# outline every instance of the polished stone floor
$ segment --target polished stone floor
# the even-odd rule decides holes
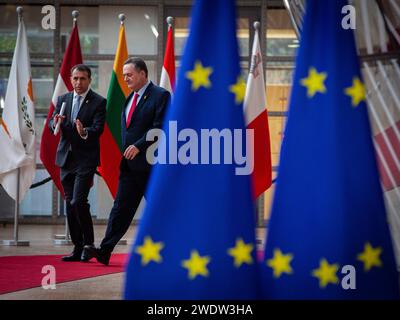
[[[123,282],[123,273],[119,273],[57,284],[55,290],[46,290],[41,287],[0,295],[0,300],[74,300],[121,299],[121,295]],[[4,246],[0,246],[0,256],[29,255],[58,254],[66,254],[71,252],[72,246],[68,245],[64,246],[54,245],[53,242],[55,235],[64,234],[65,230],[64,226],[38,225],[21,225],[19,229],[19,240],[30,240],[30,246],[26,247]],[[131,226],[124,238],[127,240],[128,245],[118,245],[114,252],[117,253],[128,253],[135,234],[136,226]],[[13,235],[13,225],[8,225],[5,227],[0,226],[0,240],[8,239],[12,239]],[[95,244],[98,245],[104,235],[106,225],[95,225]]]
[[[102,276],[57,284],[56,290],[46,290],[41,287],[0,295],[0,300],[112,300],[121,299],[124,276],[123,273]],[[66,254],[71,252],[72,246],[64,246],[54,245],[53,240],[55,236],[65,232],[65,228],[61,225],[21,225],[19,229],[19,240],[30,240],[30,246],[26,247],[4,246],[0,246],[0,256],[31,255],[56,254]],[[128,253],[135,236],[137,227],[132,225],[123,239],[127,239],[127,245],[118,245],[114,252],[117,253]],[[12,239],[13,235],[13,226],[9,224],[4,227],[0,225],[0,240]],[[98,245],[104,235],[106,225],[95,225],[95,244]],[[265,233],[265,228],[257,229],[257,239],[264,239]]]

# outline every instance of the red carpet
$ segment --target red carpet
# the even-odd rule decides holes
[[[62,262],[60,259],[62,255],[25,256],[12,256],[0,257],[0,294],[12,292],[37,287],[41,287],[42,279],[47,275],[41,273],[43,266],[48,265],[54,266],[56,271],[56,284],[104,275],[115,273],[123,272],[125,263],[127,259],[128,254],[113,254],[111,258],[109,266],[105,266],[99,263],[94,259],[87,263],[75,262]]]
[[[105,266],[99,263],[94,259],[87,263],[75,262],[61,262],[61,255],[24,256],[12,256],[0,257],[0,294],[3,294],[36,287],[41,287],[42,280],[48,273],[42,274],[42,270],[43,266],[50,265],[54,266],[56,273],[56,284],[104,275],[115,273],[123,272],[125,264],[129,254],[113,254],[111,258],[109,266]],[[263,256],[263,251],[257,251],[257,259],[262,262]]]

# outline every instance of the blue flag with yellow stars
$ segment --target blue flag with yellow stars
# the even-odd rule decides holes
[[[259,282],[255,240],[255,216],[251,193],[250,170],[244,175],[246,166],[239,155],[245,156],[247,144],[243,114],[243,103],[246,85],[240,74],[234,1],[218,0],[197,0],[193,8],[190,32],[185,48],[174,98],[164,121],[164,135],[158,147],[158,162],[154,167],[147,191],[147,202],[127,267],[125,283],[125,299],[255,299],[259,297]]]
[[[341,13],[346,1],[333,0],[327,1],[309,0],[306,5],[306,12],[294,77],[287,124],[283,141],[277,183],[272,208],[262,269],[264,298],[272,299],[398,299],[399,284],[376,162],[367,112],[365,87],[361,77],[352,29],[344,29],[341,22],[345,15]]]

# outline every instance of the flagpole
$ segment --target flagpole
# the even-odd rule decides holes
[[[119,21],[120,19],[120,24],[123,25],[124,25],[126,18],[125,14],[122,13],[118,15]],[[116,244],[119,245],[126,245],[128,244],[126,239],[120,239],[118,243]]]
[[[126,15],[122,13],[118,15],[119,21],[120,19],[120,24],[124,26],[125,21],[126,19]],[[126,239],[120,239],[118,243],[116,244],[119,245],[127,245],[128,243]]]
[[[65,229],[64,234],[57,234],[55,235],[53,240],[53,244],[59,246],[67,245],[71,245],[72,243],[71,239],[70,239],[68,223],[67,214],[65,210],[64,209],[65,215]],[[75,27],[77,23],[77,19],[79,16],[79,12],[78,10],[74,10],[72,11],[73,23],[73,28]],[[66,203],[64,199],[63,204]]]
[[[264,193],[263,193],[256,199],[255,200],[255,207],[257,208],[256,213],[257,213],[255,218],[256,222],[256,225],[258,228],[264,225],[263,217],[264,207]],[[260,235],[260,238],[256,232],[256,245],[258,250],[263,250],[265,245],[263,240],[264,236],[265,235]],[[255,31],[254,37],[259,36],[258,33],[260,29],[260,25],[261,25],[259,21],[255,21],[253,24],[253,27]]]
[[[29,246],[29,241],[21,240],[19,240],[19,226],[20,200],[20,168],[18,168],[17,171],[17,189],[15,205],[14,229],[14,245],[19,246]],[[22,20],[22,15],[21,18]]]
[[[15,205],[14,214],[14,220],[13,239],[11,240],[3,240],[3,245],[6,246],[28,246],[30,245],[29,241],[23,240],[19,240],[19,212],[20,192],[20,168],[18,168],[17,170],[17,174],[16,193]]]
[[[16,194],[15,206],[14,219],[14,239],[17,244],[18,242],[18,233],[19,213],[19,209],[20,193],[19,195],[20,187],[20,168],[18,168],[17,171],[17,175]]]

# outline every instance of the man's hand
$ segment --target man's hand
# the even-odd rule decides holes
[[[85,130],[82,124],[79,119],[76,119],[75,124],[76,124],[76,128],[78,133],[81,137],[86,137],[87,133],[86,128]]]
[[[130,145],[125,151],[123,155],[127,160],[131,160],[140,152],[138,148],[133,145]]]
[[[62,116],[58,114],[56,114],[53,119],[53,128],[55,128],[59,120],[60,121],[60,125],[61,124],[63,120],[64,120],[66,116]]]

